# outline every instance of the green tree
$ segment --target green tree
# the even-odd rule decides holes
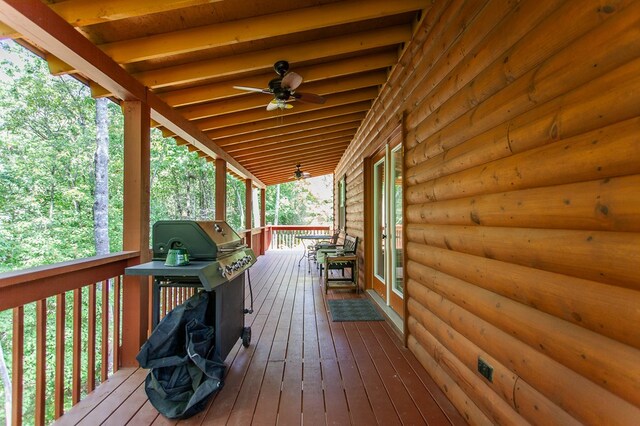
[[[88,95],[88,89],[71,78],[49,78],[45,63],[31,55],[21,55],[22,63],[17,65],[3,60],[2,65],[5,74],[12,79],[0,88],[0,109],[3,120],[0,124],[0,178],[5,189],[0,196],[1,218],[0,244],[10,249],[3,252],[2,266],[35,266],[94,254],[92,228],[86,226],[92,222],[92,189],[94,180],[91,163],[95,135],[94,102]],[[69,237],[66,242],[58,237],[63,234]]]
[[[91,256],[97,253],[93,225],[96,185],[94,161],[96,133],[96,101],[91,98],[88,88],[71,77],[51,77],[44,61],[12,42],[1,42],[0,47],[0,189],[0,272],[25,268]],[[215,216],[215,171],[213,165],[154,130],[151,137],[151,223],[163,219],[212,220]],[[108,118],[108,236],[110,251],[120,251],[122,246],[123,172],[123,116],[118,104],[105,101]],[[311,191],[309,181],[299,181],[281,185],[279,222],[283,224],[323,223],[329,221],[331,208]],[[35,382],[35,311],[33,303],[25,306],[24,388],[30,390]],[[228,175],[228,222],[237,230],[245,229],[245,182]],[[54,298],[47,300],[47,378],[52,378],[55,352],[55,309]],[[0,311],[0,342],[9,372],[11,368],[12,311]],[[25,425],[33,422],[34,392],[25,391],[24,398]],[[267,223],[274,223],[276,187],[268,187],[267,192]],[[73,293],[67,293],[66,341],[71,342],[72,322],[71,308]],[[87,322],[88,290],[82,290],[82,323]],[[65,352],[67,370],[72,364],[72,348],[67,344]],[[0,407],[6,402],[3,384],[0,388]],[[47,398],[53,396],[53,381],[49,380]],[[53,418],[53,404],[47,404],[47,417]],[[87,328],[85,323],[81,328],[86,343]],[[100,295],[98,291],[98,319],[101,310]],[[66,408],[70,407],[70,395],[66,395]],[[4,412],[0,409],[0,424],[4,421]],[[83,354],[83,370],[86,370],[86,358]],[[67,394],[72,388],[67,384]]]

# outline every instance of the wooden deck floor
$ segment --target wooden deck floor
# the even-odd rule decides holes
[[[466,424],[444,395],[409,351],[404,348],[387,322],[332,322],[326,304],[322,283],[314,269],[308,274],[305,264],[298,267],[299,252],[270,251],[251,268],[255,313],[246,316],[245,323],[252,327],[252,345],[245,349],[238,342],[225,361],[228,367],[224,386],[205,411],[179,424],[248,425],[313,425],[332,424],[433,425]],[[157,413],[146,397],[143,384],[147,371],[142,369],[122,369],[97,389],[93,393],[58,420],[59,424],[155,425],[176,424]],[[327,298],[365,297],[353,292],[330,290]]]

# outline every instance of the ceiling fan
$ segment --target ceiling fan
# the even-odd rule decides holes
[[[321,96],[311,93],[295,92],[304,79],[298,74],[294,72],[288,72],[289,68],[289,63],[283,59],[275,63],[273,69],[280,76],[269,81],[267,89],[263,89],[243,86],[233,86],[235,89],[272,95],[275,98],[265,107],[269,112],[278,109],[284,110],[294,107],[286,101],[295,100],[308,103],[323,104],[326,100]]]
[[[303,172],[301,169],[301,164],[297,164],[292,179],[298,180],[305,179],[311,176],[311,174],[307,172]]]

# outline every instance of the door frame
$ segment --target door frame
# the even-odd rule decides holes
[[[406,185],[404,153],[404,142],[403,121],[400,121],[379,144],[372,146],[363,161],[364,173],[364,231],[365,239],[364,250],[365,260],[364,264],[365,282],[365,289],[373,291],[374,275],[374,213],[374,194],[373,167],[375,163],[379,161],[381,152],[391,152],[397,145],[401,145],[402,157],[402,172],[403,176],[402,185],[403,194],[402,199],[402,221],[403,225],[402,236],[403,276],[404,282],[401,312],[396,312],[404,321],[403,333],[406,339],[407,298],[406,283],[407,279],[406,268],[406,202],[405,190]],[[391,155],[385,160],[390,163]],[[389,280],[388,285],[394,285]],[[389,291],[394,292],[393,287]],[[388,172],[389,163],[386,167]]]

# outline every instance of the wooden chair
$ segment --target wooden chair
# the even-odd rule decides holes
[[[339,230],[334,233],[329,241],[322,241],[318,243],[314,246],[315,250],[335,248],[338,244],[338,240],[339,240],[341,234],[340,230]]]
[[[325,287],[325,294],[328,290],[329,286],[337,284],[341,287],[353,287],[359,292],[358,281],[358,261],[357,252],[358,237],[346,236],[344,245],[339,249],[330,252],[326,252],[321,267],[321,275],[324,269]],[[341,270],[341,276],[337,277],[330,277],[330,270]],[[345,278],[344,269],[350,269],[350,278]]]
[[[332,253],[338,250],[344,250],[344,245],[346,241],[349,237],[345,232],[344,236],[338,231],[338,237],[335,244],[327,243],[323,243],[323,246],[318,247],[315,254],[316,264],[320,270],[320,274],[322,277],[323,266],[325,257],[327,253]]]
[[[320,250],[335,249],[338,245],[342,245],[344,242],[338,243],[340,238],[341,234],[340,230],[337,230],[332,236],[330,240],[326,241],[321,241],[313,246],[313,253],[311,257],[314,261],[318,262],[318,251]]]

